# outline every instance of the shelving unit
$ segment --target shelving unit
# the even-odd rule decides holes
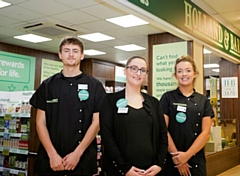
[[[29,116],[19,117],[10,116],[11,118],[12,119],[7,118],[6,120],[5,115],[1,116],[0,117],[4,122],[4,132],[0,132],[0,153],[1,151],[0,158],[0,172],[4,175],[8,175],[8,174],[20,176],[27,176],[28,162],[28,145],[29,131],[21,131],[21,129],[17,129],[17,123],[16,118],[23,119],[25,120],[20,120],[19,122],[29,121],[30,117],[30,113]],[[22,125],[24,130],[28,128],[29,130],[29,127],[25,128],[24,126],[27,126],[27,124],[22,124]],[[9,124],[13,125],[11,127],[6,125]],[[22,128],[20,126],[21,124],[19,124],[18,128]],[[12,120],[15,124],[14,126],[12,122]],[[9,133],[10,130],[14,132]],[[9,114],[6,115],[9,116]],[[19,130],[18,132],[16,131]]]
[[[27,97],[21,96],[25,93],[17,92],[0,92],[0,99],[3,101],[0,101],[0,175],[21,176],[28,176],[28,171],[29,137],[30,131],[30,113],[31,107],[29,104],[28,99],[24,99]]]

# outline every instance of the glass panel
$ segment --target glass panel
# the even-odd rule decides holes
[[[229,148],[234,147],[237,145],[236,132],[236,119],[232,119],[234,120],[221,120],[219,126],[220,124],[222,131],[221,129],[222,144],[222,148],[225,149]]]
[[[217,152],[231,148],[237,146],[238,143],[236,135],[237,125],[238,124],[236,119],[231,119],[227,120],[219,120],[218,125],[214,127],[213,125],[211,128],[211,134],[209,140],[205,146],[205,153],[208,154],[214,153]]]

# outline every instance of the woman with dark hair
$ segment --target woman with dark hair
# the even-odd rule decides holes
[[[155,98],[145,93],[141,92],[141,86],[148,72],[147,68],[147,64],[144,58],[138,56],[134,56],[128,60],[124,71],[126,76],[126,88],[119,92],[108,94],[105,98],[100,113],[100,129],[102,140],[104,146],[103,165],[103,171],[109,176],[119,176],[123,175],[130,176],[158,176],[163,175],[163,168],[165,159],[167,152],[167,132],[163,114],[159,101]]]

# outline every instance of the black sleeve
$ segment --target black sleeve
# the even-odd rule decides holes
[[[157,110],[156,108],[157,113],[159,129],[159,147],[157,151],[157,156],[158,154],[157,160],[158,160],[156,164],[160,166],[163,169],[167,154],[168,147],[168,143],[167,130],[165,120],[162,109],[161,105],[159,101],[157,101]]]
[[[121,171],[124,175],[129,171],[132,166],[128,163],[125,162],[121,154],[116,141],[116,130],[114,127],[114,115],[117,114],[113,111],[117,109],[115,107],[116,102],[113,101],[110,95],[107,95],[104,100],[100,112],[100,132],[102,140],[102,142],[104,146],[104,154],[105,156],[106,154],[109,159],[112,166]]]
[[[163,114],[165,114],[169,116],[169,112],[170,114],[169,109],[169,97],[167,93],[164,93],[161,98],[160,100],[160,104],[163,112]]]
[[[34,107],[38,109],[44,110],[45,111],[46,104],[45,93],[45,85],[43,82],[32,96],[30,99],[30,104]]]
[[[100,83],[102,82],[97,81],[95,88],[95,99],[94,97],[95,101],[95,105],[94,112],[100,112],[101,107],[103,100],[106,95],[106,91],[104,89],[102,84]]]
[[[212,118],[215,116],[214,113],[212,106],[210,102],[211,101],[207,99],[205,103],[204,112],[204,113],[203,117],[210,116]]]

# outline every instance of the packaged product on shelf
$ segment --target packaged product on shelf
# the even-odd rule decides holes
[[[25,113],[26,106],[24,101],[22,101],[21,105],[21,109],[20,107],[21,110],[21,113]]]
[[[5,103],[3,103],[2,106],[2,112],[3,114],[7,113],[8,105]]]
[[[30,102],[26,102],[26,113],[30,113],[31,107],[32,106],[28,103]]]
[[[21,123],[21,127],[20,132],[22,133],[26,133],[27,131],[27,119],[21,118],[20,123]]]
[[[0,103],[0,114],[4,113],[3,112],[3,105],[4,104]]]
[[[13,113],[15,108],[14,109],[14,104],[11,104],[7,109],[8,114],[9,113]]]
[[[28,119],[27,122],[27,131],[25,132],[30,133],[30,119]]]
[[[19,133],[21,132],[21,126],[20,119],[21,118],[17,117],[16,122],[16,132]]]
[[[9,120],[5,120],[4,125],[4,133],[8,133],[9,131]]]
[[[28,141],[26,140],[19,140],[19,145],[18,143],[19,147],[18,145],[19,149],[26,149],[27,151],[28,147]]]
[[[0,167],[3,167],[4,163],[4,157],[1,153],[0,155]]]
[[[4,132],[4,122],[5,124],[3,117],[1,118],[0,116],[0,132]]]
[[[15,113],[20,113],[21,111],[20,112],[21,107],[20,106],[21,104],[19,102],[17,105],[16,103],[15,109]]]

